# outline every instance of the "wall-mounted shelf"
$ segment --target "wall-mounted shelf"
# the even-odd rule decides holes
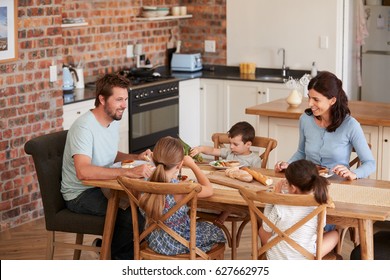
[[[82,22],[80,23],[73,23],[65,24],[61,24],[61,27],[66,28],[78,27],[83,26],[87,26],[88,24],[88,22]]]
[[[151,21],[166,20],[183,19],[188,18],[192,18],[192,15],[185,15],[181,16],[173,16],[155,17],[136,17],[135,20],[138,21]]]

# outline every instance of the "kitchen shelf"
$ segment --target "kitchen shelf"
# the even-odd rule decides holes
[[[61,27],[66,28],[78,27],[83,26],[87,26],[88,24],[88,22],[82,22],[80,23],[73,23],[65,24],[61,24]]]
[[[173,16],[155,17],[136,17],[135,20],[138,21],[153,21],[166,20],[183,19],[188,18],[192,18],[192,15],[188,14],[190,15],[177,16]]]

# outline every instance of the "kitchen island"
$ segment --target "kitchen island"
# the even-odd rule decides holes
[[[261,136],[275,138],[278,142],[278,146],[270,155],[268,167],[273,167],[278,160],[287,160],[291,157],[298,147],[299,133],[299,117],[308,106],[308,102],[306,98],[299,106],[295,108],[288,105],[285,99],[279,99],[270,102],[261,104],[246,108],[246,114],[259,116],[256,127],[257,134]],[[379,103],[360,101],[349,101],[349,107],[351,111],[351,115],[358,120],[361,124],[367,140],[371,145],[371,149],[377,165],[376,173],[372,174],[370,178],[385,180],[390,180],[390,104],[386,103]]]

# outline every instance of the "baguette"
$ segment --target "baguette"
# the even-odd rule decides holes
[[[271,185],[273,182],[274,181],[270,178],[264,175],[259,172],[257,172],[254,170],[250,169],[246,167],[244,167],[241,169],[247,172],[252,175],[253,179],[254,179],[264,185],[267,186]]]
[[[232,167],[234,168],[229,168],[225,170],[225,175],[231,178],[241,180],[239,181],[249,182],[253,181],[253,176],[247,172],[243,170],[238,169],[237,167]]]

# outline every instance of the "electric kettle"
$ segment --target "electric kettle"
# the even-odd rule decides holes
[[[75,76],[77,81],[79,80],[78,77],[76,70],[71,66],[70,65],[66,65],[64,64],[62,68],[63,72],[63,84],[62,89],[65,90],[72,90],[74,89],[74,85],[75,83],[73,79],[71,71],[72,72],[73,72]]]

